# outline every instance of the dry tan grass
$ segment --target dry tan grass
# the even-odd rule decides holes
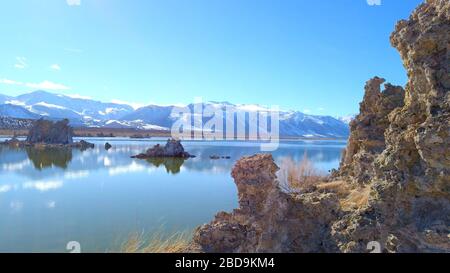
[[[297,193],[312,190],[316,190],[335,193],[339,197],[342,210],[346,211],[365,207],[368,203],[371,189],[370,186],[361,186],[357,184],[350,183],[346,181],[340,180],[329,182],[325,182],[327,178],[323,172],[321,172],[315,168],[313,163],[309,160],[305,154],[303,159],[298,164],[290,158],[284,158],[281,163],[280,170],[278,173],[278,178],[284,190],[292,193],[296,192]]]
[[[319,190],[336,193],[340,199],[341,208],[345,211],[356,209],[364,207],[368,204],[370,193],[370,186],[359,186],[351,185],[345,181],[340,180],[331,182],[318,184],[316,187]]]
[[[371,189],[369,185],[364,187],[360,187],[350,190],[350,191],[346,198],[342,199],[340,203],[341,203],[341,207],[343,210],[347,210],[358,209],[367,206],[368,204]]]
[[[316,186],[318,190],[323,190],[323,191],[336,193],[340,198],[344,198],[348,195],[350,191],[350,187],[347,182],[340,180],[336,181],[334,181],[325,183],[321,183]]]
[[[180,253],[184,251],[188,246],[190,241],[191,235],[190,233],[182,232],[178,232],[173,234],[169,236],[165,235],[162,231],[158,231],[153,233],[148,237],[141,233],[135,233],[131,234],[127,240],[122,244],[120,252],[125,253]]]
[[[314,165],[308,158],[306,154],[305,154],[302,160],[297,163],[293,159],[289,157],[282,160],[280,168],[278,175],[279,180],[283,183],[284,188],[289,191],[303,191],[311,189],[316,185],[324,181],[325,177],[325,174],[317,169]]]

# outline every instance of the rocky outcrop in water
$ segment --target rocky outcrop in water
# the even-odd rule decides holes
[[[81,140],[81,141],[73,143],[71,146],[77,148],[82,149],[80,150],[85,150],[94,148],[96,146],[92,143],[88,142],[84,140]]]
[[[64,145],[73,143],[73,129],[69,125],[69,121],[66,119],[60,121],[54,122],[48,120],[41,119],[34,121],[32,128],[30,128],[26,141],[30,143],[58,144],[62,144]]]
[[[377,77],[367,82],[365,95],[361,107],[361,112],[351,125],[351,136],[339,170],[335,171],[328,183],[299,194],[285,193],[281,188],[276,176],[277,167],[269,155],[261,155],[240,159],[232,172],[239,191],[239,208],[230,213],[220,212],[211,223],[197,228],[190,251],[226,252],[367,252],[368,242],[376,241],[384,252],[450,252],[450,62],[449,58],[450,30],[450,2],[446,0],[428,0],[417,8],[409,18],[398,23],[391,37],[391,43],[400,53],[409,78],[405,89],[387,84],[382,92],[380,86],[385,80]],[[344,207],[346,195],[333,189],[328,185],[341,185],[341,189],[364,187],[367,191],[367,201],[359,203],[359,207]]]
[[[168,157],[185,158],[194,157],[185,151],[183,146],[182,145],[180,140],[170,139],[168,139],[168,140],[164,147],[159,144],[156,145],[149,149],[144,153],[133,156],[131,157],[134,158],[143,159],[163,157]]]
[[[112,145],[110,143],[106,142],[105,145],[105,150],[108,150],[112,148]]]
[[[32,146],[40,148],[51,147],[55,148],[62,147],[70,147],[83,149],[94,148],[94,144],[88,142],[83,140],[76,142],[73,141],[73,128],[69,125],[69,121],[66,119],[56,122],[40,119],[33,122],[33,126],[29,130],[28,135],[25,141],[21,141],[14,137],[10,140],[0,143],[0,144],[18,147],[30,147]]]

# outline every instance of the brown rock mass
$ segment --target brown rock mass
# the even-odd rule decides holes
[[[339,211],[339,204],[336,195],[331,193],[323,194],[315,192],[301,195],[293,196],[280,190],[276,174],[278,168],[275,164],[271,155],[265,154],[259,154],[254,156],[241,158],[233,168],[232,175],[239,190],[239,208],[230,213],[222,212],[218,213],[212,223],[204,225],[198,228],[193,240],[196,251],[217,252],[313,252],[338,251],[337,246],[331,241],[331,227],[329,223],[335,218],[335,214]]]
[[[350,178],[360,183],[369,183],[375,174],[373,163],[376,156],[382,152],[386,147],[385,132],[389,125],[388,114],[395,109],[404,105],[404,91],[402,87],[389,84],[385,84],[385,89],[381,93],[380,86],[386,80],[376,77],[366,82],[364,98],[360,105],[360,112],[350,124],[351,132],[346,150],[344,152],[339,172],[340,176],[347,180]]]
[[[32,127],[29,131],[26,141],[32,143],[57,144],[73,144],[73,129],[68,125],[69,121],[66,119],[60,121],[54,122],[48,120],[40,119],[34,122]]]
[[[368,189],[368,200],[358,207],[344,208],[342,195],[325,186],[299,194],[285,193],[280,187],[276,174],[278,169],[270,155],[259,155],[244,158],[238,161],[232,173],[239,191],[239,208],[230,213],[220,212],[212,223],[199,227],[195,233],[191,249],[197,251],[220,252],[367,252],[367,244],[372,241],[380,242],[382,252],[450,252],[450,59],[450,0],[428,0],[416,9],[408,20],[399,21],[391,37],[391,43],[399,51],[409,78],[406,88],[386,84],[384,92],[379,89],[384,80],[376,77],[367,82],[363,101],[360,107],[360,113],[351,124],[351,135],[339,170],[334,172],[329,183],[352,188],[363,187]]]
[[[142,159],[155,158],[166,157],[185,158],[194,157],[194,156],[185,151],[183,146],[182,145],[180,140],[172,139],[168,139],[164,147],[159,144],[157,144],[150,148],[144,153],[139,154],[131,157],[134,158]]]
[[[25,141],[21,141],[14,137],[10,140],[0,142],[0,145],[6,145],[14,147],[25,147],[48,148],[78,148],[82,150],[90,148],[94,148],[94,144],[82,140],[78,142],[73,142],[73,128],[69,124],[69,120],[65,119],[54,122],[50,120],[41,119],[33,121],[32,127],[29,130],[27,137]]]
[[[449,67],[450,19],[450,2],[443,0],[429,0],[417,8],[407,21],[403,20],[398,23],[394,32],[391,36],[391,43],[399,51],[408,74],[409,80],[405,89],[405,97],[404,106],[395,108],[387,115],[389,125],[384,133],[386,148],[374,158],[373,169],[375,173],[371,180],[371,198],[366,210],[355,212],[334,224],[335,235],[340,244],[342,251],[362,251],[366,247],[360,241],[371,237],[383,243],[384,249],[395,252],[421,252],[450,251],[450,138],[450,109],[449,105],[450,73]]]

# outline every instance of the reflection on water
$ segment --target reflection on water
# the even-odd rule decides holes
[[[151,158],[147,159],[148,162],[152,164],[157,168],[163,165],[168,173],[175,174],[179,173],[182,166],[185,160],[186,159],[180,158],[171,158],[165,157],[163,158]]]
[[[41,169],[54,166],[59,167],[63,169],[67,169],[67,165],[72,159],[72,148],[35,148],[29,147],[25,149],[28,156],[31,161],[36,169],[43,170]]]
[[[241,157],[259,152],[259,144],[238,142],[184,142],[185,149],[197,157],[188,159],[160,158],[147,160],[131,159],[131,155],[138,154],[157,143],[165,144],[165,139],[156,140],[103,139],[88,139],[96,144],[95,148],[82,151],[75,149],[23,149],[0,146],[0,251],[49,251],[64,252],[66,243],[75,240],[82,244],[84,251],[103,252],[108,249],[113,249],[120,238],[137,231],[149,232],[160,229],[162,224],[171,233],[178,231],[186,231],[211,220],[218,211],[230,211],[237,206],[237,191],[230,175],[232,166]],[[333,141],[281,142],[279,149],[272,153],[278,165],[287,156],[299,162],[305,154],[317,167],[325,172],[338,166],[341,152],[346,142]],[[230,159],[210,160],[211,155],[230,156]],[[106,141],[114,146],[108,150],[103,149]]]

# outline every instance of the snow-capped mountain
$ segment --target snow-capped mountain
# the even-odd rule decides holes
[[[13,99],[9,96],[8,96],[0,94],[0,104],[3,104],[7,101]]]
[[[356,114],[352,114],[354,115],[350,115],[337,117],[337,119],[347,124],[351,124],[350,123],[356,116]]]
[[[349,133],[349,129],[347,123],[341,121],[330,116],[321,116],[309,115],[296,111],[282,111],[280,114],[280,121],[279,128],[281,136],[327,137],[346,137]],[[172,116],[171,113],[181,109],[181,107],[173,106],[163,106],[152,105],[140,108],[130,114],[123,117],[122,119],[130,122],[138,120],[147,124],[151,124],[162,127],[169,128],[179,117]],[[247,113],[261,111],[269,110],[258,105],[235,105],[228,102],[206,102],[202,107],[213,109],[218,109],[223,110],[224,116],[224,125],[228,122],[233,123],[235,116],[232,117],[226,116],[227,111],[238,113]],[[245,127],[247,131],[250,123],[257,124],[257,120],[250,120],[251,118],[248,114],[244,120],[235,120],[244,124],[237,125]],[[185,106],[192,111],[196,105],[190,104]],[[210,119],[203,119],[204,124]]]
[[[296,111],[292,112],[284,112],[280,114],[280,135],[285,136],[293,136],[316,137],[344,137],[348,136],[349,132],[349,128],[347,124],[330,116],[325,116],[309,115]]]
[[[248,132],[250,125],[259,124],[255,115],[250,115],[259,111],[268,111],[268,109],[258,105],[238,105],[227,102],[208,102],[201,104],[190,104],[184,107],[178,106],[168,106],[150,105],[136,109],[127,104],[113,103],[106,103],[89,99],[73,97],[65,95],[55,94],[44,91],[37,91],[13,97],[0,94],[0,116],[28,119],[36,119],[42,117],[50,119],[57,119],[68,118],[73,126],[120,128],[154,129],[159,130],[169,130],[176,121],[180,119],[180,115],[176,116],[172,113],[185,110],[204,109],[224,111],[223,124],[241,123],[236,126],[243,126]],[[348,124],[342,120],[328,116],[309,115],[296,111],[279,111],[280,121],[279,126],[280,136],[309,137],[347,137],[349,133]],[[185,114],[181,118],[188,121],[189,115]],[[202,118],[202,124],[208,122],[209,118]],[[245,118],[237,119],[238,114]],[[236,113],[230,116],[225,113]]]
[[[17,105],[7,104],[0,104],[0,116],[2,116],[20,119],[36,119],[40,117],[38,114],[30,112],[30,111],[22,107]]]
[[[32,120],[30,119],[25,119],[13,118],[0,115],[0,128],[5,129],[19,129],[30,128],[32,125]]]
[[[15,104],[25,107],[30,111],[38,114],[42,116],[46,116],[54,118],[67,118],[81,122],[87,120],[101,121],[120,118],[120,117],[135,110],[131,106],[124,104],[107,103],[83,98],[76,98],[69,96],[51,93],[44,91],[36,91],[31,93],[21,95],[4,102],[5,103]]]
[[[142,107],[130,113],[123,116],[122,119],[129,122],[132,121],[141,121],[145,123],[162,127],[169,128],[171,127],[174,121],[171,117],[172,109],[173,111],[174,106],[164,106],[151,105]]]

